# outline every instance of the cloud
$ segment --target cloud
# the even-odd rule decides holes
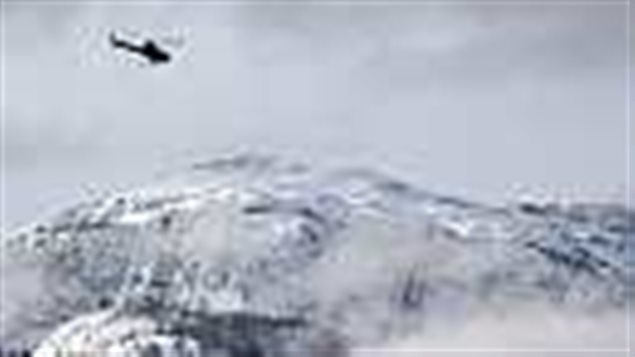
[[[466,321],[459,323],[446,322],[405,338],[401,338],[380,346],[370,346],[354,350],[353,357],[409,356],[415,351],[417,356],[444,356],[453,357],[474,356],[478,357],[493,356],[523,356],[529,354],[539,357],[572,357],[590,353],[600,357],[616,357],[624,354],[626,338],[625,311],[615,310],[591,312],[568,311],[551,306],[530,305],[507,306],[497,311],[485,308]]]
[[[115,177],[88,173],[88,165],[101,172],[117,172],[117,179],[126,179],[124,168],[177,163],[238,148],[250,148],[337,161],[345,151],[348,160],[379,165],[436,189],[488,199],[501,199],[514,187],[548,187],[559,192],[575,185],[583,196],[615,196],[624,186],[624,66],[625,19],[621,5],[467,6],[402,5],[383,6],[303,4],[279,5],[164,4],[160,5],[44,5],[16,3],[6,12],[6,158],[11,176],[38,175],[40,180],[49,180],[43,171],[66,171],[68,184],[76,185],[94,177],[97,181],[114,181]],[[177,60],[169,67],[149,68],[109,48],[105,38],[113,28],[129,36],[184,39],[183,47],[173,48]],[[32,189],[10,180],[9,187],[22,192],[14,200],[31,201]]]

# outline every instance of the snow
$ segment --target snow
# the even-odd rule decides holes
[[[526,212],[521,206],[493,207],[435,194],[368,170],[333,171],[242,157],[236,165],[227,160],[209,165],[131,192],[123,192],[100,201],[79,204],[46,221],[17,231],[2,242],[11,271],[35,267],[44,273],[28,281],[7,280],[5,300],[20,299],[19,313],[2,316],[1,346],[40,345],[37,356],[48,356],[46,351],[100,343],[137,351],[119,338],[134,329],[139,345],[173,346],[175,336],[161,332],[157,326],[182,326],[194,316],[204,324],[226,314],[240,314],[277,323],[287,319],[307,321],[311,332],[314,326],[328,327],[330,336],[354,346],[385,342],[403,334],[420,333],[424,326],[458,326],[477,311],[496,309],[511,312],[522,304],[539,305],[548,311],[571,310],[584,314],[598,310],[620,311],[633,298],[627,274],[633,263],[624,248],[633,242],[633,213],[625,209],[588,205],[569,215],[567,206],[542,213]],[[279,346],[325,342],[310,332],[297,332],[304,337],[279,337],[278,327],[267,327],[267,342]],[[55,275],[56,286],[40,296],[21,296],[12,284],[41,284]],[[183,345],[208,351],[233,345],[235,341],[201,341],[195,332]],[[28,333],[34,320],[46,321],[47,339],[35,339]],[[412,286],[421,287],[414,303]],[[60,316],[49,313],[54,305]]]

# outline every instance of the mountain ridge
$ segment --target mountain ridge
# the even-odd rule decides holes
[[[624,310],[633,297],[631,275],[635,214],[624,206],[591,204],[563,205],[525,202],[497,207],[432,193],[368,169],[323,169],[266,156],[245,154],[194,165],[185,175],[177,175],[157,184],[70,207],[48,220],[18,230],[1,241],[6,260],[3,271],[35,271],[27,275],[38,294],[13,293],[9,288],[4,301],[0,346],[33,349],[39,357],[58,349],[82,349],[100,339],[104,352],[126,347],[134,357],[147,349],[159,349],[163,355],[178,355],[277,356],[291,356],[299,347],[323,355],[347,355],[347,350],[427,329],[434,324],[458,324],[484,308],[512,313],[517,304],[535,304],[573,311]],[[122,329],[140,330],[138,340],[121,341],[102,335]],[[242,344],[237,337],[250,336]]]

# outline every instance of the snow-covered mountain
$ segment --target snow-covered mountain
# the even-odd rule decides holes
[[[36,223],[2,238],[2,298],[0,302],[0,344],[4,350],[27,349],[39,356],[54,356],[59,350],[109,356],[114,355],[218,356],[346,356],[360,347],[376,346],[402,337],[435,332],[440,326],[448,331],[486,310],[505,317],[529,305],[577,314],[622,313],[633,298],[630,272],[635,261],[629,253],[635,238],[635,213],[620,205],[524,203],[494,207],[433,193],[369,170],[315,168],[257,155],[239,155],[195,165],[189,171],[144,188],[73,206],[44,221]]]

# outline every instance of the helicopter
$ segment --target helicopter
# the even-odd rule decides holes
[[[111,32],[109,36],[109,41],[113,48],[125,50],[129,52],[144,57],[150,65],[168,64],[172,59],[172,54],[165,49],[159,46],[154,40],[148,39],[141,45],[133,43],[127,40],[117,37],[114,32]]]

